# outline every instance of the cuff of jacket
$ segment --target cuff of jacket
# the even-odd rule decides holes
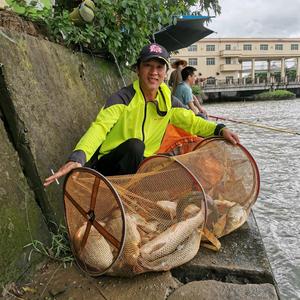
[[[68,161],[72,161],[80,163],[83,167],[86,162],[86,157],[85,153],[81,150],[76,150],[69,156]]]
[[[217,124],[216,129],[215,127],[214,135],[219,136],[223,135],[222,134],[222,129],[226,127],[225,125],[220,123],[221,124]]]

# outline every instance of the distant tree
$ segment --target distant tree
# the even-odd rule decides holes
[[[256,72],[255,74],[255,78],[259,78],[261,80],[266,80],[267,78],[267,72]]]
[[[294,69],[290,69],[286,71],[286,73],[288,81],[295,81],[296,79],[296,70]]]

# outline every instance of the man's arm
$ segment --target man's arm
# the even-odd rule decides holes
[[[197,108],[199,111],[199,112],[203,114],[207,117],[207,111],[205,109],[200,103],[198,99],[194,94],[193,97],[194,104]]]
[[[176,97],[172,97],[172,107],[174,110],[170,120],[172,124],[180,128],[181,128],[190,133],[205,137],[213,136],[214,135],[219,136],[223,136],[227,140],[233,144],[239,143],[239,139],[238,135],[227,128],[222,124],[216,124],[215,122],[206,120],[202,118],[197,117],[193,112],[185,108],[182,104]]]
[[[188,102],[188,105],[191,110],[196,114],[200,113],[199,112],[198,108],[194,105],[194,101],[192,100]]]

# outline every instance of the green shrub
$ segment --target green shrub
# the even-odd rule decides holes
[[[199,85],[193,85],[192,87],[192,91],[194,95],[199,96],[197,95],[201,95],[201,89]]]
[[[261,93],[257,95],[255,95],[255,100],[274,100],[289,99],[293,99],[297,96],[295,94],[289,91],[285,90],[276,90],[274,91],[270,91]]]
[[[116,1],[106,0],[93,0],[95,4],[94,19],[92,23],[79,26],[74,25],[69,19],[70,8],[75,6],[78,1],[55,1],[56,5],[53,10],[46,7],[40,10],[36,10],[32,5],[22,0],[9,0],[20,8],[18,12],[27,18],[45,25],[51,40],[62,43],[67,46],[78,46],[92,53],[102,53],[108,52],[117,60],[122,69],[131,66],[135,61],[140,50],[149,40],[153,33],[159,31],[161,28],[176,22],[176,16],[180,16],[186,14],[190,14],[191,9],[199,9],[194,13],[199,13],[204,12],[208,14],[213,11],[216,15],[220,13],[220,6],[217,0],[180,0],[176,1],[170,0],[163,1],[159,0],[120,0]],[[72,3],[67,5],[66,2]]]

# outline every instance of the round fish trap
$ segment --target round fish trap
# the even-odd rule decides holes
[[[80,267],[91,275],[97,276],[104,273],[121,276],[129,276],[150,271],[158,271],[169,270],[192,259],[198,253],[206,216],[206,203],[204,191],[200,183],[181,163],[166,156],[161,156],[140,168],[136,174],[104,177],[96,171],[85,168],[74,169],[65,180],[64,197],[66,221],[73,252]]]
[[[260,184],[259,171],[255,161],[246,148],[239,144],[234,146],[222,138],[210,138],[202,141],[195,147],[194,151],[185,155],[177,156],[176,159],[186,166],[201,183],[206,193],[208,209],[208,217],[206,227],[214,236],[219,237],[226,235],[239,227],[246,221],[252,207],[258,196]]]
[[[64,185],[64,195],[65,217],[72,249],[77,263],[82,270],[93,276],[97,276],[106,272],[116,261],[120,256],[124,246],[126,221],[124,207],[116,190],[106,178],[94,170],[86,168],[78,168],[70,172],[66,178]],[[119,226],[119,230],[112,235],[105,226],[108,220],[120,219]]]

